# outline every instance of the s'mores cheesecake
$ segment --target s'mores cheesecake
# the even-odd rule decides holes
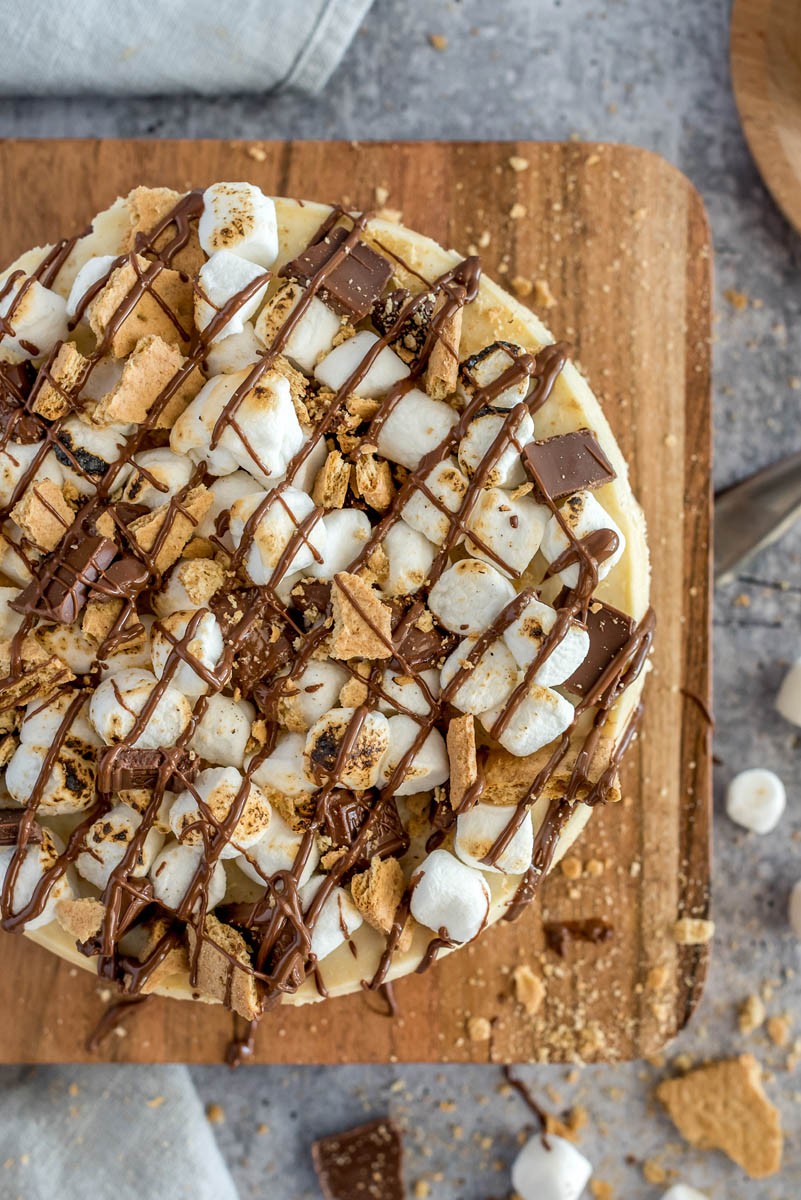
[[[589,385],[535,316],[482,274],[480,263],[375,215],[266,195],[250,183],[220,183],[185,194],[139,187],[96,217],[87,233],[27,252],[0,276],[0,867],[2,928],[24,934],[135,995],[153,992],[222,1003],[252,1022],[272,1007],[380,986],[486,934],[495,921],[516,919],[597,806],[619,800],[618,765],[635,732],[653,625],[645,528],[620,451]]]

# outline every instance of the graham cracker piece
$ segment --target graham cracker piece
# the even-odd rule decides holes
[[[63,899],[56,904],[56,917],[62,928],[79,942],[86,942],[99,934],[105,915],[105,907],[100,900],[89,897],[74,899]]]
[[[54,420],[65,415],[73,408],[81,382],[85,376],[88,361],[71,342],[63,342],[47,372],[31,406],[32,411],[49,420]]]
[[[23,640],[21,651],[24,673],[13,679],[8,679],[11,662],[11,639],[0,640],[0,676],[4,681],[0,687],[0,712],[50,695],[56,687],[73,681],[75,677],[63,660],[54,654],[49,654],[39,643],[34,636],[30,635]]]
[[[299,284],[293,281],[288,281],[281,284],[273,296],[269,298],[256,319],[254,327],[256,335],[265,345],[270,346],[285,323],[290,313],[303,294],[305,289]]]
[[[368,689],[366,681],[371,671],[371,664],[364,662],[355,664],[357,675],[351,675],[340,691],[339,698],[340,706],[348,708],[356,708],[366,702],[368,695]]]
[[[474,718],[470,713],[449,720],[446,741],[449,763],[450,787],[450,801],[452,809],[457,810],[464,799],[467,790],[476,782],[478,775]]]
[[[761,1085],[761,1068],[752,1054],[743,1054],[736,1058],[710,1063],[680,1077],[663,1081],[655,1092],[681,1134],[692,1145],[700,1149],[720,1149],[752,1178],[764,1178],[777,1172],[781,1165],[783,1139],[779,1113],[766,1096]]]
[[[390,507],[396,491],[389,463],[384,459],[377,460],[372,453],[363,453],[356,459],[354,477],[354,489],[357,495],[361,496],[369,506],[380,512],[384,512]]]
[[[309,382],[303,373],[298,370],[282,355],[278,355],[272,362],[271,369],[284,377],[290,383],[290,395],[299,423],[306,428],[312,424],[305,399],[309,386]]]
[[[139,424],[145,421],[151,408],[164,390],[187,361],[178,349],[156,334],[149,334],[138,341],[124,364],[121,378],[112,390],[97,403],[91,416],[93,424],[104,426],[117,422]],[[205,381],[199,367],[195,366],[167,402],[156,421],[155,428],[170,428],[202,387]]]
[[[327,509],[340,509],[344,506],[351,475],[351,466],[338,450],[331,450],[315,479],[312,492],[312,499],[317,506]]]
[[[245,1020],[254,1020],[261,1014],[255,980],[250,970],[239,969],[231,963],[228,955],[249,969],[252,964],[247,945],[242,935],[231,926],[223,924],[212,914],[207,914],[204,921],[205,936],[202,940],[197,965],[197,988],[221,1001],[228,1001],[231,1009]],[[187,925],[190,956],[194,957],[196,951],[197,933],[193,925]]]
[[[17,736],[13,733],[4,733],[0,735],[0,767],[5,767],[11,759],[16,751],[19,742]]]
[[[124,602],[120,599],[91,598],[86,604],[82,620],[82,633],[95,646],[101,646],[109,635],[119,616]],[[146,631],[124,642],[123,647],[126,652],[133,653],[134,649],[142,648],[147,637]],[[138,619],[135,613],[131,612],[122,625],[122,629],[138,623]]]
[[[442,326],[429,358],[425,380],[425,391],[433,398],[443,400],[456,391],[460,357],[459,353],[462,325],[462,308],[460,307]],[[450,299],[446,292],[439,295],[434,308],[433,319],[436,320],[438,313]]]
[[[146,961],[172,927],[171,919],[164,916],[156,916],[145,920],[125,931],[121,940],[121,949],[141,963]],[[156,965],[142,985],[140,994],[147,995],[157,990],[161,983],[173,975],[179,974],[186,975],[189,970],[189,959],[187,949],[183,943],[171,947],[164,958]]]
[[[406,882],[402,868],[397,859],[389,857],[382,860],[377,857],[372,858],[369,869],[353,877],[351,881],[351,894],[354,903],[366,922],[375,929],[386,934],[391,931],[397,911],[405,890]],[[397,949],[402,953],[408,949],[413,935],[412,921],[407,921]]]
[[[222,565],[212,558],[204,557],[198,557],[181,565],[176,570],[180,571],[180,579],[188,598],[194,607],[205,607],[212,595],[216,593],[223,584],[225,575]]]
[[[481,797],[482,802],[500,805],[517,804],[527,794],[532,782],[546,765],[553,752],[553,746],[546,746],[529,756],[517,757],[502,749],[493,750],[488,754],[484,770],[484,787]],[[577,739],[569,748],[565,756],[548,780],[541,794],[548,799],[560,798],[564,796],[574,768],[581,743]],[[578,786],[577,801],[583,800],[610,764],[614,750],[614,738],[601,737],[589,768],[587,781]],[[615,774],[606,798],[609,803],[619,802],[621,796],[618,776]]]
[[[202,485],[196,485],[178,507],[171,501],[138,518],[129,525],[129,531],[141,548],[147,552],[152,551],[165,520],[169,521],[167,532],[156,554],[155,564],[158,571],[163,573],[180,557],[184,547],[191,537],[195,528],[211,506],[213,499],[212,493]]]
[[[115,540],[117,527],[110,511],[106,510],[94,519],[94,525],[98,536],[109,538],[111,540]]]
[[[262,791],[267,797],[271,805],[293,832],[297,832],[307,829],[316,809],[317,801],[316,795],[312,793],[305,793],[301,795],[290,796],[267,787],[262,786]]]
[[[188,346],[193,324],[193,284],[176,270],[164,267],[146,288],[112,335],[109,349],[116,358],[124,358],[134,350],[140,339],[148,335],[158,335],[166,342],[179,348]],[[88,322],[99,343],[103,342],[106,331],[118,311],[139,284],[139,274],[145,275],[154,265],[140,255],[135,255],[138,272],[130,259],[113,271],[109,279],[87,309]],[[175,317],[174,322],[165,309]]]
[[[53,551],[73,524],[74,513],[67,503],[59,486],[52,480],[45,478],[34,481],[26,490],[11,512],[11,516],[28,539],[40,549],[46,552]]]
[[[539,1011],[545,996],[545,988],[541,980],[527,964],[522,964],[513,971],[513,977],[516,998],[529,1016],[534,1016]]]
[[[358,576],[345,572],[339,572],[334,578],[331,594],[333,617],[333,635],[330,653],[333,658],[346,659],[353,657],[369,659],[386,659],[393,655],[391,617],[391,609],[382,602],[372,587]]]
[[[179,202],[181,194],[167,188],[151,188],[140,186],[130,192],[125,200],[130,223],[122,244],[123,253],[136,249],[136,238],[139,233],[147,236]],[[196,223],[191,223],[188,242],[172,257],[172,266],[192,277],[196,276],[207,259],[199,243]],[[154,246],[156,253],[163,249],[174,236],[175,226],[171,224],[155,239]]]

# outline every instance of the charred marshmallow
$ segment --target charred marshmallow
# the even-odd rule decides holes
[[[589,491],[575,493],[559,509],[560,514],[575,538],[582,539],[599,530],[609,530],[617,535],[618,544],[613,554],[598,564],[598,580],[604,579],[623,555],[626,543],[624,535],[618,526]],[[552,515],[548,521],[542,539],[541,551],[550,565],[574,544],[569,539],[556,515]],[[574,588],[579,580],[579,563],[573,563],[559,572],[558,577],[566,587]]]
[[[385,717],[378,712],[368,712],[357,729],[354,725],[355,708],[333,708],[309,729],[305,744],[305,754],[308,774],[325,784],[332,777],[340,786],[360,790],[375,786],[380,776],[381,767],[390,743],[389,725]]]
[[[32,900],[37,886],[45,873],[55,865],[64,848],[60,838],[45,828],[41,843],[26,846],[18,871],[11,898],[10,909],[12,914],[19,914]],[[42,912],[25,922],[24,928],[30,932],[46,926],[55,919],[58,901],[72,898],[75,890],[73,873],[68,867],[66,872],[60,876],[49,890]],[[4,885],[6,875],[16,852],[14,847],[0,847],[0,889]]]
[[[210,256],[221,250],[230,251],[242,258],[263,268],[271,266],[277,256],[279,248],[276,211],[273,200],[263,194],[257,186],[246,182],[224,182],[211,185],[203,192],[203,210],[198,223],[198,236],[202,249]]]
[[[105,888],[113,871],[117,869],[129,852],[130,845],[141,823],[141,815],[125,804],[118,804],[102,817],[95,821],[84,836],[83,843],[86,848],[76,858],[76,868],[81,876],[100,890]],[[137,877],[146,875],[164,842],[164,837],[156,828],[150,828],[126,868],[126,875]]]

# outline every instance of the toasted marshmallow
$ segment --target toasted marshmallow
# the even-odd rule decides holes
[[[91,425],[80,419],[77,414],[71,414],[64,421],[57,436],[57,442],[54,452],[60,464],[63,479],[73,484],[81,496],[92,496],[111,465],[118,460],[125,442],[126,435],[119,426],[99,427]],[[115,486],[119,486],[125,482],[131,470],[130,465],[124,464],[115,476]]]
[[[65,299],[36,280],[30,285],[26,278],[19,277],[0,302],[0,317],[6,318],[13,331],[2,338],[2,348],[26,360],[43,357],[59,342],[68,337],[68,323]]]
[[[104,742],[110,746],[128,737],[138,716],[159,684],[152,672],[135,668],[128,668],[114,674],[103,680],[91,697],[89,712],[90,721]],[[167,685],[160,696],[142,731],[131,745],[139,748],[152,749],[174,745],[183,732],[191,716],[191,707],[186,697],[173,686]]]
[[[279,721],[295,732],[305,732],[320,718],[337,704],[339,693],[350,676],[344,668],[333,662],[312,660],[293,678],[284,684],[279,705]]]
[[[332,511],[326,514],[323,521],[326,531],[326,546],[322,562],[313,561],[306,569],[307,574],[317,579],[332,579],[338,572],[347,570],[363,550],[371,534],[371,525],[367,514],[359,509],[346,508]]]
[[[442,444],[458,419],[458,415],[448,404],[430,397],[420,389],[412,388],[404,394],[394,406],[379,432],[377,442],[378,453],[384,458],[413,470],[417,468],[422,458]]]
[[[508,579],[488,563],[475,559],[465,559],[459,561],[444,571],[431,590],[429,596],[429,607],[439,621],[446,629],[462,635],[482,632],[490,626],[505,606],[514,599],[515,591]]]
[[[90,808],[95,799],[95,762],[97,750],[102,744],[87,720],[87,705],[83,705],[62,739],[58,753],[41,792],[40,810],[49,814],[76,813]],[[5,785],[12,798],[22,805],[28,801],[42,773],[45,759],[57,737],[74,694],[63,691],[43,706],[41,701],[30,702],[20,730],[20,743],[6,766]]]
[[[45,703],[37,699],[27,704],[26,713],[20,728],[20,739],[21,743],[50,747],[58,735],[69,707],[75,697],[75,693],[65,691],[56,694]],[[65,746],[73,739],[82,744],[77,749],[83,750],[85,746],[99,748],[103,745],[88,720],[88,702],[85,702],[72,720],[63,743]]]
[[[30,902],[37,886],[45,872],[53,866],[65,847],[60,839],[49,830],[44,829],[42,843],[27,846],[18,871],[11,899],[11,912],[16,915]],[[73,898],[75,877],[68,867],[66,872],[60,876],[50,890],[42,912],[25,923],[24,928],[28,933],[43,927],[55,919],[58,901]],[[4,884],[6,875],[16,851],[14,847],[0,847],[0,889]]]
[[[203,849],[199,846],[192,846],[170,840],[157,856],[150,868],[149,875],[153,888],[154,899],[171,911],[179,910],[196,873],[203,862]],[[227,886],[224,864],[218,860],[215,864],[208,881],[206,911],[212,911],[224,898]],[[200,908],[200,895],[193,905],[193,912]]]
[[[504,631],[503,638],[520,666],[525,669],[534,660],[557,619],[555,610],[532,597],[519,617]],[[554,687],[569,679],[584,660],[589,650],[589,635],[586,629],[572,621],[562,638],[553,649],[534,677],[534,682],[545,687]]]
[[[271,488],[283,478],[287,465],[303,444],[304,437],[291,398],[289,381],[276,370],[266,370],[237,406],[234,421],[228,421],[216,446],[211,450],[210,443],[215,426],[233,395],[249,376],[251,369],[211,377],[176,421],[170,437],[171,449],[178,455],[188,454],[194,463],[206,462],[209,473],[226,476],[241,467]]]
[[[162,589],[154,595],[152,602],[157,615],[162,618],[181,610],[191,611],[206,607],[210,599],[220,588],[224,579],[224,569],[213,559],[182,559],[172,568]]]
[[[99,359],[93,366],[81,390],[80,399],[93,401],[97,404],[121,382],[126,361],[117,359],[110,355],[106,355]],[[96,413],[92,413],[92,423],[96,424]],[[106,424],[104,420],[99,424]]]
[[[598,580],[604,579],[623,555],[626,543],[625,538],[619,527],[589,491],[574,493],[559,509],[560,514],[576,538],[581,539],[598,530],[612,530],[618,537],[618,547],[612,555],[598,565]],[[552,563],[572,545],[554,514],[548,521],[542,537],[541,550],[548,563]],[[579,581],[579,563],[573,563],[557,574],[565,587],[574,588]]]
[[[195,324],[201,332],[214,320],[216,331],[211,339],[213,345],[232,335],[241,334],[247,321],[255,314],[265,295],[271,277],[261,267],[228,250],[217,250],[200,269],[194,307]],[[220,325],[221,317],[227,305],[231,305],[230,314]],[[237,298],[247,289],[250,293],[248,298],[239,303]],[[259,280],[263,281],[253,290],[249,287]]]
[[[509,844],[492,866],[482,862],[515,814],[515,807],[493,805],[479,802],[467,812],[457,816],[454,850],[459,859],[467,865],[488,872],[515,875],[522,875],[530,867],[533,855],[534,836],[531,815],[527,814],[519,830],[515,832]]]
[[[481,544],[475,543],[468,537],[467,548],[475,557],[489,562],[504,574],[518,576],[523,573],[540,547],[549,513],[548,509],[525,496],[516,499],[498,488],[489,488],[482,491],[467,521],[468,530],[476,535]]]
[[[16,545],[8,541],[4,537],[0,539],[0,574],[22,587],[26,585],[33,577],[31,570],[26,559],[36,558],[28,549],[24,556],[17,550]],[[0,451],[0,479],[2,478],[3,464],[3,455]]]
[[[169,814],[169,821],[173,834],[184,844],[199,848],[214,838],[234,807],[246,797],[241,815],[220,853],[220,859],[233,858],[254,845],[267,830],[271,819],[271,808],[261,789],[250,780],[245,780],[239,771],[231,766],[207,768],[199,774],[192,787],[180,793],[174,801]],[[209,810],[213,821],[209,820],[200,802]]]
[[[208,489],[212,495],[212,504],[193,532],[197,538],[209,539],[217,534],[217,521],[221,514],[228,512],[235,501],[263,492],[262,486],[246,470],[238,469],[232,473],[213,480]],[[233,549],[233,542],[229,533],[225,532],[220,539],[228,549]]]
[[[279,737],[273,750],[259,765],[253,772],[252,777],[256,783],[266,790],[273,789],[287,796],[297,796],[316,792],[319,787],[307,772],[304,752],[306,740],[302,734],[288,733]]]
[[[555,740],[569,727],[574,717],[573,705],[562,696],[548,688],[532,683],[526,696],[516,708],[498,739],[499,743],[512,754],[521,757],[531,754]],[[479,714],[479,719],[489,734],[503,711],[503,705],[499,704]]]
[[[179,665],[170,678],[170,686],[187,696],[195,697],[206,694],[210,685],[193,667],[194,662],[212,672],[222,657],[224,646],[222,632],[215,616],[207,611],[202,615],[184,654],[180,655]],[[151,650],[153,669],[157,677],[161,678],[171,657],[179,653],[175,648],[172,640],[181,641],[196,614],[188,611],[178,611],[154,623],[151,635]]]
[[[6,509],[10,504],[16,488],[23,478],[28,476],[34,462],[41,451],[41,443],[25,444],[12,443],[0,451],[0,505]],[[54,452],[47,452],[34,470],[31,482],[47,478],[60,485],[64,479],[64,474]]]
[[[236,333],[226,332],[219,340],[215,339],[209,348],[206,360],[209,375],[214,376],[236,372],[252,366],[263,353],[264,348],[255,333],[252,322],[244,322],[242,329]]]
[[[663,1195],[662,1200],[708,1200],[708,1196],[694,1188],[682,1183],[677,1183],[670,1188]]]
[[[801,880],[798,880],[794,885],[791,891],[788,906],[788,917],[791,928],[796,937],[801,939]]]
[[[729,817],[739,825],[757,834],[768,834],[777,826],[786,806],[786,794],[784,785],[776,774],[764,768],[751,768],[740,773],[729,783],[726,799],[726,810]]]
[[[532,1136],[519,1153],[512,1166],[512,1185],[522,1200],[579,1200],[592,1174],[592,1165],[570,1142],[549,1132],[547,1142],[538,1134]]]
[[[534,437],[534,423],[528,412],[524,412],[514,428],[514,435],[493,464],[483,480],[486,486],[510,488],[523,483],[526,477],[521,458],[521,450]],[[459,444],[458,459],[461,469],[470,476],[474,475],[489,453],[493,444],[503,428],[509,421],[509,416],[489,412],[476,417],[470,424],[466,434]]]
[[[400,518],[389,528],[384,537],[382,545],[388,561],[387,577],[381,583],[381,588],[387,595],[394,596],[410,595],[422,588],[428,578],[437,550],[436,546],[422,533]]]
[[[356,371],[379,340],[377,335],[369,331],[359,331],[355,335],[338,345],[319,362],[314,371],[315,379],[337,393]],[[383,347],[362,378],[350,389],[356,394],[365,398],[377,398],[389,391],[392,386],[409,375],[410,369],[389,347]]]
[[[780,715],[786,720],[797,726],[801,726],[801,657],[791,667],[785,675],[775,702],[775,706]]]
[[[437,729],[432,729],[405,769],[400,783],[393,787],[393,794],[397,796],[410,795],[429,790],[445,782],[449,774],[449,763],[444,739]],[[406,755],[411,749],[420,733],[420,725],[411,716],[399,715],[388,718],[389,746],[381,765],[379,780],[379,786],[384,786],[390,781]]]
[[[319,359],[331,351],[335,338],[342,328],[339,316],[321,300],[313,295],[300,316],[295,319],[290,333],[283,346],[282,353],[297,367],[308,375],[312,374]],[[256,322],[256,333],[265,345],[271,345],[307,291],[300,283],[287,281],[265,305]]]
[[[463,399],[468,401],[473,398],[476,388],[483,389],[495,382],[512,364],[521,351],[519,346],[512,345],[511,350],[502,342],[497,342],[483,350],[463,364],[458,391]],[[512,385],[490,400],[493,408],[510,409],[525,399],[531,385],[530,379],[526,376],[517,383]]]
[[[380,776],[381,765],[389,746],[390,737],[388,723],[382,714],[368,711],[347,753],[342,755],[343,743],[350,730],[356,709],[350,708],[333,708],[310,728],[305,743],[306,770],[309,775],[326,783],[332,776],[340,786],[361,790],[375,786]],[[341,754],[343,761],[337,762]]]
[[[400,668],[387,667],[384,672],[381,687],[386,699],[382,697],[379,702],[380,709],[386,714],[406,710],[406,715],[410,713],[420,716],[428,716],[432,708],[432,700],[436,704],[440,691],[439,671],[432,669],[421,671],[417,678],[403,674]],[[424,688],[418,680],[423,680]]]
[[[231,698],[218,693],[208,697],[207,705],[189,743],[191,748],[203,759],[212,764],[243,769],[245,752],[255,714],[255,708],[250,702]]]
[[[243,854],[236,859],[237,866],[245,875],[256,883],[263,884],[278,872],[291,870],[297,858],[304,836],[304,831],[293,831],[283,820],[277,812],[273,811],[268,828],[261,838]],[[319,861],[320,853],[316,838],[311,841],[310,853],[301,873],[299,883],[301,887],[311,878]]]
[[[402,512],[403,518],[407,524],[421,533],[430,541],[439,546],[446,539],[451,523],[449,514],[459,510],[468,487],[468,480],[459,469],[455,459],[447,458],[433,468],[426,476],[424,482],[425,488],[446,508],[445,512],[428,498],[421,489],[416,489],[404,506]]]
[[[108,279],[117,260],[113,254],[89,258],[80,268],[75,277],[66,302],[66,313],[69,318],[74,318],[81,302],[93,286]]]
[[[192,463],[184,457],[180,457],[164,446],[136,454],[133,459],[134,469],[128,479],[123,494],[124,500],[145,505],[151,509],[157,508],[170,500],[188,484],[192,473]]]
[[[23,616],[9,607],[11,601],[17,599],[19,592],[18,588],[8,587],[0,587],[0,640],[6,640],[12,638],[23,621]]]
[[[97,652],[97,645],[90,642],[76,626],[56,625],[40,627],[36,633],[37,640],[49,653],[57,655],[70,669],[76,675],[88,674],[92,670]]]
[[[488,703],[500,705],[506,700],[518,681],[519,670],[511,653],[502,641],[496,641],[485,650],[475,665],[465,673],[464,679],[455,692],[449,691],[447,697],[451,703],[462,711],[478,715]],[[443,693],[468,660],[468,656],[477,639],[477,635],[470,635],[453,650],[442,666],[440,678]]]
[[[139,668],[149,670],[151,666],[150,634],[154,620],[153,616],[149,614],[138,614],[137,620],[144,630],[144,634],[123,644],[120,648],[106,658],[101,665],[101,680],[105,680],[111,676],[130,668]]]
[[[198,222],[198,237],[202,248],[208,256],[222,250],[230,251],[263,268],[269,267],[277,257],[279,246],[275,205],[272,199],[264,195],[258,187],[248,182],[221,182],[209,186],[203,193],[203,211]]]
[[[363,918],[346,891],[340,887],[335,887],[326,898],[321,909],[314,919],[311,940],[311,953],[319,963],[353,935],[363,923]],[[313,876],[300,890],[300,897],[304,913],[308,912],[324,880],[324,876]]]
[[[472,941],[484,928],[489,913],[490,897],[489,889],[481,873],[465,865],[447,850],[437,849],[429,854],[412,876],[411,914],[419,923],[459,944]]]
[[[313,524],[300,536],[298,530],[303,521],[315,510],[315,504],[309,495],[294,487],[288,485],[277,494],[261,492],[233,502],[230,512],[230,528],[235,547],[239,547],[246,526],[257,510],[263,507],[252,533],[245,561],[249,577],[256,585],[265,585],[269,582],[285,551],[294,538],[297,548],[283,571],[285,576],[305,569],[318,560],[324,560],[327,543],[327,529],[320,511]]]
[[[310,494],[313,492],[315,480],[327,457],[328,453],[325,438],[319,437],[308,451],[304,448],[304,459],[294,471],[290,482],[297,488]]]
[[[78,855],[75,865],[78,872],[82,877],[99,889],[105,888],[113,871],[120,865],[141,822],[141,815],[125,804],[118,804],[102,817],[95,821],[84,836],[83,844],[86,848]],[[127,874],[133,876],[145,876],[164,843],[164,835],[155,828],[150,828]]]

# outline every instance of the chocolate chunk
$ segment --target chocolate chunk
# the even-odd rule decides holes
[[[403,323],[393,336],[389,346],[407,363],[417,360],[422,352],[427,340],[434,309],[434,296],[429,294],[419,301],[414,311]],[[398,318],[400,313],[411,297],[411,293],[406,288],[399,288],[378,300],[374,306],[371,318],[373,324],[379,333],[386,336]]]
[[[602,486],[616,477],[614,470],[591,430],[584,428],[577,431],[529,443],[524,450],[524,460],[534,482],[534,494],[539,501],[549,498],[553,501],[560,501],[577,492]]]
[[[345,258],[326,275],[316,294],[336,312],[355,322],[368,315],[393,271],[392,263],[361,241],[357,241]],[[348,235],[348,231],[343,227],[336,227],[319,241],[309,246],[304,252],[281,269],[280,275],[306,285],[326,264]]]
[[[377,1120],[342,1133],[319,1139],[312,1144],[312,1157],[322,1193],[326,1200],[403,1200],[405,1193],[403,1177],[403,1150],[399,1129],[391,1119]]]
[[[436,626],[429,630],[421,630],[414,624],[401,629],[400,641],[395,641],[396,653],[410,669],[435,666],[454,649],[459,640],[457,635],[448,633]]]
[[[258,618],[249,628],[245,636],[239,640],[232,668],[231,684],[247,698],[251,696],[259,703],[255,693],[257,686],[293,660],[294,652],[291,642],[282,630],[282,622],[277,618],[273,620],[269,608],[264,616]],[[232,591],[223,586],[209,601],[209,606],[219,622],[224,639],[227,643],[243,616],[255,606],[264,605],[264,598],[256,587]],[[269,713],[268,689],[262,688],[258,691],[267,707],[262,710]]]
[[[371,833],[353,870],[367,869],[373,857],[384,858],[405,853],[411,841],[401,822],[396,803],[392,798],[381,801],[364,796],[360,797],[344,789],[332,791],[327,803],[324,830],[336,847],[350,846],[373,808],[378,806]]]
[[[18,841],[19,829],[23,818],[26,814],[24,809],[0,809],[0,846],[7,847],[16,845]],[[43,839],[43,833],[40,826],[35,823],[30,828],[27,839],[27,845],[40,844]]]
[[[636,624],[633,618],[617,609],[593,598],[587,611],[585,626],[589,634],[590,644],[587,656],[574,673],[563,685],[568,691],[582,696],[592,691],[606,668],[622,650],[633,634]],[[557,609],[563,603],[568,593],[564,590],[555,602]]]
[[[90,597],[102,600],[118,599],[122,597],[132,598],[147,587],[151,577],[146,566],[132,556],[125,556],[112,563],[104,572],[97,584],[90,589]]]
[[[46,429],[44,420],[25,410],[24,405],[30,393],[36,374],[28,361],[18,364],[4,363],[0,365],[0,435],[3,443],[9,440],[18,444],[34,444],[41,440]]]
[[[126,501],[118,501],[113,507],[115,513],[121,522],[127,526],[134,522],[133,521],[149,512],[149,508],[145,505]]]
[[[153,789],[159,781],[159,772],[165,761],[169,761],[169,769],[161,776],[164,790],[181,791],[196,777],[199,760],[195,754],[183,750],[176,758],[171,751],[111,746],[100,751],[98,757],[98,789],[105,795],[116,793],[122,790]]]
[[[300,613],[305,627],[310,628],[325,614],[329,606],[331,591],[331,583],[321,580],[310,579],[301,581],[293,587],[290,594],[292,607]]]
[[[72,624],[85,603],[90,588],[110,565],[119,551],[114,541],[103,537],[87,537],[67,551],[57,550],[55,554],[58,564],[43,586],[39,579],[34,579],[9,606],[24,615],[30,614],[60,624]],[[43,573],[49,569],[46,561],[43,565]]]
[[[613,932],[613,927],[604,920],[597,918],[590,918],[582,920],[571,920],[559,922],[545,922],[543,928],[547,947],[563,959],[571,941],[582,941],[594,944],[601,944],[609,940]]]

